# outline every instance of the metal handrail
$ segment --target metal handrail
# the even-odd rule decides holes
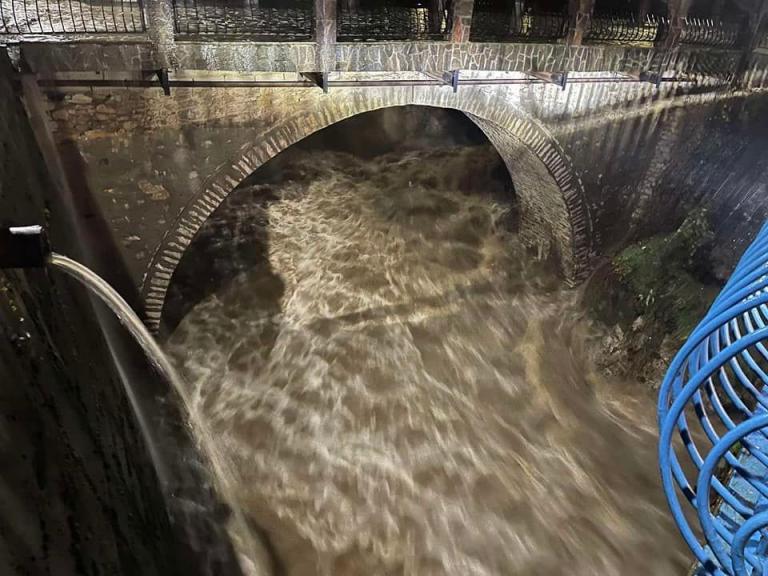
[[[256,0],[239,0],[235,1],[221,0],[172,0],[175,33],[182,36],[219,36],[223,37],[240,36],[255,40],[268,41],[307,41],[314,37],[315,18],[312,0],[291,0],[284,2],[278,7],[264,7]]]
[[[660,428],[659,458],[663,487],[674,518],[685,540],[700,564],[699,573],[711,575],[763,575],[768,567],[768,427],[768,246],[768,226],[767,222],[751,246],[746,250],[730,279],[706,315],[672,362],[660,389],[658,407],[658,420]],[[697,520],[692,526],[690,511],[695,511]]]
[[[659,18],[651,14],[646,15],[645,19],[639,20],[634,14],[617,14],[597,13],[591,18],[589,30],[585,37],[585,41],[594,43],[611,42],[622,44],[652,43],[659,40],[659,34],[662,29]]]
[[[737,48],[742,34],[742,25],[735,22],[726,22],[717,20],[701,18],[683,18],[680,40],[681,44],[726,48]],[[669,19],[664,19],[665,27],[669,27]]]
[[[568,31],[568,16],[566,12],[537,12],[527,11],[519,14],[495,11],[493,7],[476,4],[473,14],[470,35],[470,41],[481,42],[485,41],[496,42],[556,42],[565,38]]]
[[[447,8],[435,9],[429,6],[408,5],[397,1],[385,0],[379,2],[375,8],[351,8],[340,2],[337,6],[337,36],[340,41],[375,41],[398,40],[446,40],[450,29]]]
[[[146,28],[145,24],[143,0],[0,0],[0,34],[60,34],[115,33],[119,34],[144,32]]]
[[[542,12],[526,9],[519,13],[509,9],[502,10],[497,3],[487,0],[476,0],[472,22],[471,41],[514,42],[541,41],[552,42],[563,40],[568,33],[569,17],[566,12]],[[661,42],[667,38],[672,28],[669,18],[648,14],[641,21],[633,14],[596,12],[591,18],[584,41],[593,43],[645,44]],[[737,48],[743,39],[743,23],[690,17],[682,19],[678,39],[681,44],[722,48]]]
[[[175,33],[182,36],[242,36],[263,41],[309,41],[314,37],[315,18],[313,0],[282,0],[277,7],[263,7],[258,0],[172,0]],[[137,33],[146,31],[144,0],[0,0],[0,35],[48,34]],[[376,8],[351,9],[343,2],[337,4],[338,37],[340,41],[392,40],[447,40],[450,32],[448,1],[438,11],[422,3],[399,0],[382,0]],[[566,12],[552,12],[501,10],[498,3],[491,0],[475,0],[470,40],[482,42],[556,42],[564,40],[568,32],[569,18]],[[644,44],[662,41],[671,31],[670,20],[650,15],[639,21],[634,15],[595,13],[584,41],[595,43]],[[684,18],[679,38],[681,44],[726,48],[737,48],[743,37],[743,27],[739,23],[700,18]],[[759,47],[768,47],[768,39],[763,39]]]

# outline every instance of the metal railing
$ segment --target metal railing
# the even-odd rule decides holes
[[[491,0],[476,0],[472,22],[471,41],[510,42],[554,42],[564,39],[568,33],[569,18],[566,12],[555,13],[537,12],[525,9],[518,13],[513,10],[500,8],[498,3]],[[596,13],[592,18],[584,41],[591,43],[613,43],[639,45],[663,41],[671,31],[670,21],[666,18],[649,15],[642,20],[630,14],[606,14]],[[738,48],[743,36],[743,27],[740,23],[697,18],[684,18],[679,38],[680,44],[725,48]]]
[[[145,31],[143,0],[0,0],[0,34],[61,34],[84,33],[132,33]]]
[[[314,37],[314,0],[274,0],[270,6],[264,6],[264,0],[172,0],[175,33],[181,36],[240,36],[262,41],[311,41]],[[133,33],[146,31],[143,0],[0,0],[0,34],[50,34]],[[446,40],[450,33],[448,2],[423,3],[419,0],[380,0],[375,8],[351,8],[347,2],[337,2],[337,34],[340,41],[420,40]],[[567,36],[569,19],[567,12],[535,12],[528,9],[504,10],[496,0],[475,0],[470,40],[478,42],[559,42]],[[630,15],[598,14],[592,18],[585,41],[595,43],[645,44],[662,41],[670,32],[669,19],[650,16],[641,21]],[[742,24],[697,18],[685,18],[680,33],[680,44],[736,49],[744,36]],[[759,43],[760,48],[768,48],[768,34]]]
[[[660,429],[659,460],[665,494],[680,531],[700,564],[697,574],[717,575],[760,576],[768,571],[768,360],[768,222],[743,256],[724,289],[673,361],[660,389],[658,411]]]
[[[742,33],[742,25],[737,23],[717,21],[709,19],[695,18],[684,18],[682,27],[680,41],[683,44],[705,46],[723,48],[735,48],[739,43]],[[665,27],[668,28],[668,22],[665,18]]]
[[[657,41],[661,28],[659,19],[653,15],[648,15],[642,20],[638,20],[636,16],[629,14],[595,14],[591,20],[589,30],[585,38],[586,42],[599,43],[637,44],[653,43]]]
[[[522,12],[518,14],[509,11],[503,12],[494,9],[492,4],[480,0],[475,3],[469,40],[479,42],[487,41],[494,42],[554,42],[565,38],[568,30],[568,15],[564,12]]]
[[[173,0],[174,24],[175,32],[182,36],[186,35],[241,36],[254,40],[271,41],[308,41],[313,39],[315,22],[314,13],[314,4],[312,0],[294,0],[290,2],[282,2],[280,7],[263,7],[258,0]]]
[[[375,8],[350,8],[339,2],[337,12],[337,36],[340,41],[375,41],[398,40],[445,40],[450,30],[447,9],[437,9],[426,6],[408,6],[400,2],[390,0],[382,2]]]

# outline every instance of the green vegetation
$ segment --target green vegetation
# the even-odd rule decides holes
[[[671,356],[682,344],[688,335],[705,314],[720,288],[711,271],[711,254],[713,235],[708,215],[703,209],[690,214],[677,230],[667,235],[660,235],[629,245],[597,271],[587,287],[585,294],[585,303],[592,316],[613,329],[612,335],[604,344],[603,364],[607,369],[633,375],[639,379],[657,383]]]
[[[711,280],[709,258],[712,245],[713,235],[706,211],[700,210],[691,214],[675,232],[665,236],[657,236],[626,248],[613,259],[613,267],[619,279],[633,299],[632,308],[636,316],[642,316],[646,322],[656,323],[675,340],[682,342],[701,319],[719,290],[718,286]]]

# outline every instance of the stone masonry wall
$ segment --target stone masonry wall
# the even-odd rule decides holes
[[[59,142],[78,149],[86,181],[123,248],[125,262],[137,284],[144,283],[146,302],[158,314],[174,267],[197,228],[223,197],[262,162],[304,136],[354,114],[383,107],[414,104],[456,108],[501,127],[505,134],[540,158],[561,189],[569,219],[542,234],[570,237],[570,255],[577,259],[609,252],[628,240],[676,225],[690,203],[715,206],[718,217],[716,228],[726,243],[738,245],[734,230],[746,238],[766,212],[768,200],[759,190],[765,181],[764,159],[741,160],[738,151],[759,149],[766,118],[763,92],[734,92],[713,84],[655,86],[637,83],[573,83],[564,90],[544,84],[461,88],[456,95],[447,87],[334,88],[327,94],[308,88],[256,88],[175,89],[168,98],[157,89],[98,89],[50,93],[50,114],[56,122]],[[552,207],[543,195],[531,195],[529,206]],[[737,251],[722,251],[724,267]],[[721,150],[711,133],[731,144]],[[730,159],[729,163],[718,160],[717,152]]]
[[[340,42],[335,45],[334,61],[330,70],[342,72],[382,72],[468,70],[516,71],[623,72],[654,71],[659,70],[724,77],[735,70],[741,56],[740,51],[709,49],[700,46],[658,51],[651,47],[642,47],[520,43],[436,42]],[[188,70],[296,73],[317,71],[317,49],[314,43],[281,43],[176,41],[177,69]],[[155,70],[161,67],[148,43],[59,43],[53,44],[22,44],[21,55],[29,69],[45,77],[58,72],[128,71]],[[755,61],[755,68],[764,72],[766,63]]]
[[[514,184],[520,206],[521,221],[520,226],[520,235],[524,243],[536,249],[541,257],[547,256],[559,250],[573,234],[572,224],[562,192],[557,183],[539,158],[526,150],[524,146],[495,125],[483,119],[470,116],[483,131],[496,148],[503,151],[502,156],[510,172],[514,177]],[[557,254],[566,272],[566,277],[575,281],[573,266],[573,260],[569,255]]]
[[[715,98],[691,97],[691,105],[669,105],[663,102],[652,103],[645,114],[628,114],[622,118],[596,118],[561,122],[557,132],[579,173],[590,200],[590,210],[594,218],[594,239],[601,253],[613,253],[629,242],[657,233],[668,233],[675,229],[690,211],[702,207],[709,210],[716,235],[715,265],[721,278],[725,278],[758,229],[768,217],[768,124],[768,94],[724,93]]]

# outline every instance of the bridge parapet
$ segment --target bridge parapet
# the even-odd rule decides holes
[[[725,287],[672,363],[660,390],[658,412],[661,433],[659,455],[663,484],[670,507],[682,534],[698,561],[697,575],[764,575],[768,564],[768,319],[768,226],[767,222],[751,246],[747,249]],[[690,511],[696,512],[696,523],[690,521]]]
[[[742,75],[761,50],[742,22],[724,22],[717,18],[688,17],[683,12],[658,16],[645,12],[609,13],[582,6],[576,17],[565,9],[559,12],[539,12],[520,1],[511,6],[492,0],[389,0],[369,9],[352,0],[282,0],[268,4],[255,0],[221,1],[207,0],[0,0],[0,44],[18,44],[28,69],[41,75],[88,72],[145,74],[162,69],[250,72],[323,73],[357,71],[421,71],[443,73],[458,70],[481,70],[560,73],[600,71],[660,77],[669,72],[729,78]]]
[[[246,39],[253,41],[278,42],[311,41],[314,37],[316,15],[311,0],[289,0],[266,6],[256,0],[242,0],[238,2],[219,2],[212,0],[164,0],[173,16],[173,27],[177,38],[215,38],[219,40]],[[153,25],[146,0],[1,0],[0,5],[0,36],[25,36],[32,40],[47,35],[86,39],[96,33],[107,37],[130,33],[143,34]],[[451,33],[454,23],[448,1],[429,3],[387,0],[372,8],[362,9],[354,3],[342,2],[337,3],[338,39],[342,41],[444,41],[455,40]],[[531,42],[564,43],[568,33],[570,16],[567,11],[545,12],[528,10],[517,12],[512,8],[499,8],[496,2],[476,0],[471,19],[471,42]],[[665,14],[604,13],[599,11],[590,18],[584,41],[593,44],[617,44],[641,46],[664,43],[672,28],[671,21]],[[685,17],[681,21],[680,43],[735,48],[740,44],[741,21],[725,22],[718,19]]]
[[[425,72],[442,73],[451,70],[509,72],[609,72],[633,75],[648,71],[673,77],[677,74],[727,79],[737,68],[742,53],[731,50],[681,48],[672,52],[640,47],[517,43],[473,43],[455,44],[439,42],[343,43],[335,44],[333,72]],[[175,50],[179,70],[217,72],[221,71],[287,73],[297,74],[316,70],[318,47],[312,43],[198,42],[176,41]],[[159,68],[160,63],[150,43],[89,43],[21,44],[20,55],[29,68],[43,78],[64,74],[98,71],[103,79],[120,72],[138,73]],[[762,61],[755,60],[754,67],[763,66]]]

